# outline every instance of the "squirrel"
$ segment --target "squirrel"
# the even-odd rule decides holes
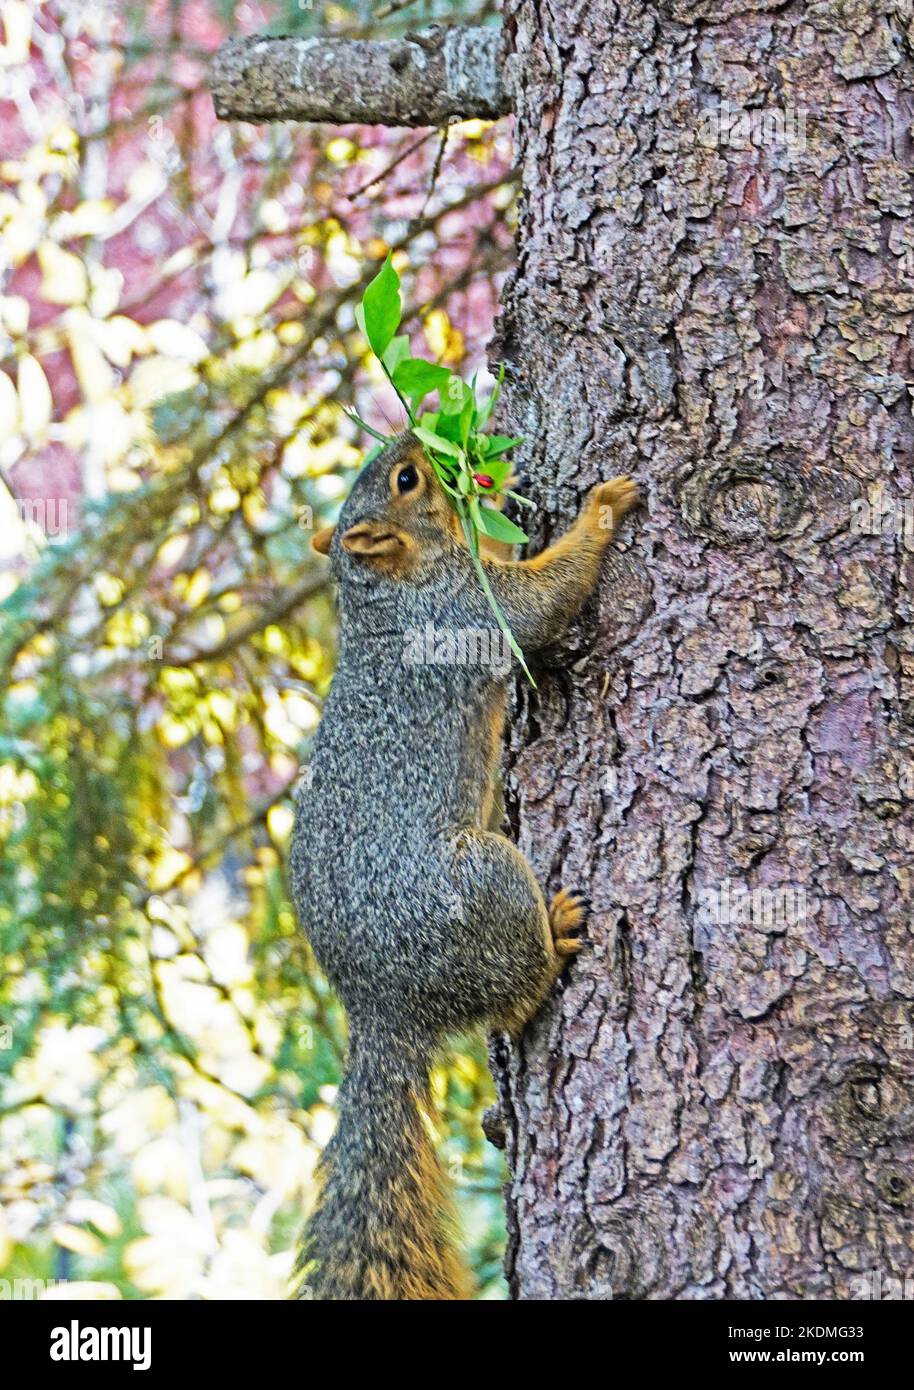
[[[506,704],[506,666],[501,662],[417,660],[407,652],[418,631],[498,631],[466,543],[458,537],[456,516],[417,438],[406,430],[364,467],[342,509],[338,523],[315,534],[311,545],[329,558],[339,592],[340,624],[338,666],[314,740],[308,786],[298,797],[289,875],[297,912],[315,955],[346,1009],[349,1030],[348,1059],[338,1097],[340,1121],[319,1163],[319,1192],[299,1260],[299,1297],[339,1300],[464,1299],[471,1295],[471,1278],[455,1251],[453,1214],[429,1130],[429,1067],[445,1038],[480,1023],[518,1035],[580,945],[586,910],[583,898],[562,888],[548,906],[527,860],[506,837],[490,829]],[[479,555],[496,598],[521,647],[540,648],[561,636],[595,587],[602,558],[618,521],[638,500],[637,485],[625,476],[595,486],[571,530],[532,559],[507,560],[483,545]]]

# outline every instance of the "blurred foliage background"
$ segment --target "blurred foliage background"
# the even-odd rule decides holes
[[[229,4],[222,0],[52,3],[0,0],[0,273],[0,1298],[20,1279],[70,1281],[59,1296],[281,1299],[312,1190],[315,1161],[331,1130],[346,1026],[297,929],[284,872],[294,793],[334,666],[334,606],[309,533],[333,519],[367,448],[339,407],[349,405],[385,431],[399,426],[397,405],[371,367],[352,309],[389,248],[402,276],[414,349],[468,373],[483,365],[501,277],[512,259],[514,184],[509,123],[466,122],[441,131],[216,124],[206,86],[206,60],[227,34],[259,31],[385,35],[437,20],[492,21],[489,3]],[[491,1099],[483,1038],[467,1039],[434,1077],[443,1140],[482,1297],[501,1297],[501,1158],[480,1136],[479,1112]]]

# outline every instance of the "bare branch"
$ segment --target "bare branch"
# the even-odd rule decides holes
[[[390,41],[354,40],[336,37],[255,37],[230,40],[216,54],[210,74],[210,87],[219,118],[256,121],[293,120],[339,124],[354,123],[396,126],[440,126],[455,118],[496,118],[509,112],[511,103],[502,82],[501,31],[493,27],[433,26],[426,31]]]

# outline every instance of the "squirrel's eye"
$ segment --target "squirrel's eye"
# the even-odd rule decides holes
[[[417,486],[419,479],[417,469],[412,465],[407,465],[398,472],[396,479],[396,485],[397,491],[401,494],[411,491]]]

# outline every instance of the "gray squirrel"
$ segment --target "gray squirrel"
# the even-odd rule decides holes
[[[306,1232],[300,1265],[302,1297],[326,1299],[454,1299],[470,1297],[470,1277],[454,1249],[450,1203],[423,1111],[429,1111],[428,1076],[431,1059],[446,1037],[480,1023],[517,1034],[538,1009],[566,962],[580,947],[586,905],[562,888],[548,906],[527,861],[512,843],[489,826],[505,716],[507,673],[502,663],[409,660],[408,648],[416,633],[498,630],[452,508],[415,436],[406,431],[374,458],[359,476],[335,526],[315,534],[313,547],[329,556],[340,599],[339,664],[312,750],[309,784],[299,797],[290,866],[293,894],[303,929],[349,1017],[349,1057],[339,1094],[339,1123],[320,1164],[320,1195]],[[616,522],[638,501],[637,486],[625,476],[595,486],[571,530],[533,559],[507,560],[483,547],[483,564],[500,607],[522,648],[540,647],[561,636],[593,590]]]

